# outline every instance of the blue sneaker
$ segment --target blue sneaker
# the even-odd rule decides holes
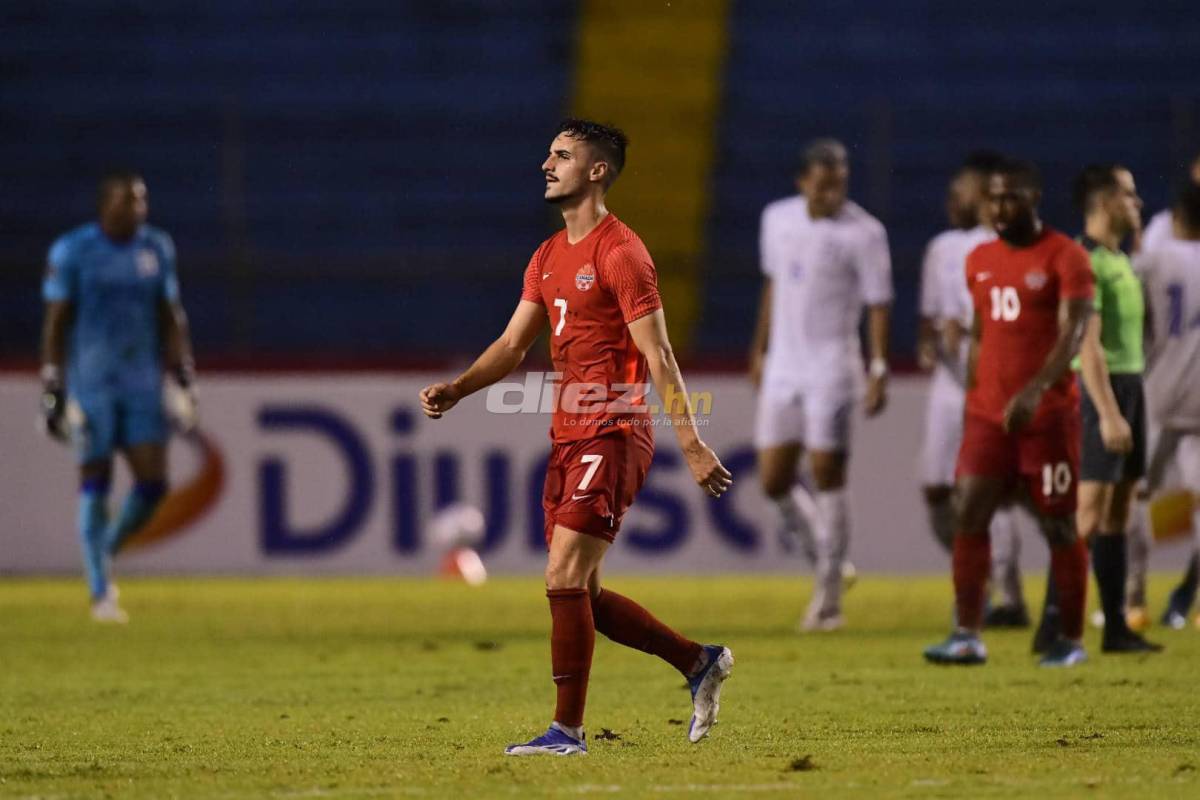
[[[587,755],[586,734],[577,739],[572,736],[562,729],[557,722],[552,722],[546,733],[526,743],[508,745],[505,749],[505,754],[511,756],[548,755],[564,756]]]
[[[1081,644],[1064,638],[1059,638],[1049,647],[1038,664],[1044,667],[1071,667],[1087,661],[1086,652]]]
[[[924,658],[931,663],[940,664],[965,665],[975,665],[987,663],[987,650],[982,641],[974,634],[967,631],[955,631],[943,642],[929,647],[924,650]]]
[[[692,677],[688,681],[693,703],[693,714],[689,725],[688,736],[690,742],[695,743],[705,737],[716,722],[720,707],[719,700],[723,682],[730,676],[734,660],[732,653],[728,648],[721,645],[705,645],[703,649],[706,659],[704,666]]]

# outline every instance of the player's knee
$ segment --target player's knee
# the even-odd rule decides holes
[[[1100,514],[1096,509],[1088,507],[1081,506],[1076,513],[1076,528],[1078,535],[1087,538],[1092,536],[1099,532],[1100,527]]]
[[[842,488],[846,485],[845,460],[838,454],[833,454],[821,457],[815,454],[812,460],[812,470],[815,487],[818,491],[834,491]]]
[[[1055,547],[1071,545],[1077,538],[1076,526],[1074,517],[1067,515],[1061,516],[1043,516],[1040,521],[1040,528],[1049,545]]]
[[[967,493],[959,495],[955,507],[955,520],[956,530],[974,533],[982,533],[988,531],[992,510],[989,504],[982,498]]]
[[[924,486],[922,490],[926,504],[932,506],[937,506],[951,501],[953,497],[953,488],[949,486]]]
[[[548,590],[587,588],[589,576],[578,561],[570,560],[548,562],[545,572],[545,583]]]
[[[789,471],[774,469],[762,469],[760,473],[760,482],[764,493],[771,498],[779,498],[789,492],[794,482],[794,475]]]

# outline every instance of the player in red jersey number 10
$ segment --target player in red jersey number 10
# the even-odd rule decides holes
[[[986,649],[979,638],[989,569],[989,522],[997,507],[1015,490],[1032,506],[1051,551],[1051,573],[1061,615],[1061,637],[1047,644],[1041,663],[1046,666],[1070,666],[1086,659],[1081,640],[1088,574],[1087,546],[1078,537],[1074,518],[1080,459],[1079,392],[1068,366],[1079,349],[1092,308],[1094,278],[1087,253],[1078,244],[1042,223],[1037,211],[1041,196],[1041,180],[1033,164],[1006,161],[989,178],[987,198],[999,239],[979,246],[967,257],[965,272],[974,308],[963,439],[956,469],[959,506],[953,549],[953,571],[958,625],[947,640],[925,650],[925,658],[934,663],[976,664],[986,661]]]

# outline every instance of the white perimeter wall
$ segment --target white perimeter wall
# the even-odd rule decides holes
[[[441,422],[425,420],[416,404],[416,392],[436,376],[379,374],[283,377],[207,376],[199,384],[203,426],[222,451],[227,473],[222,496],[199,522],[162,544],[121,558],[124,573],[423,574],[435,570],[440,555],[428,541],[427,521],[439,502],[455,495],[482,508],[490,517],[492,544],[483,555],[492,572],[536,573],[543,565],[539,498],[543,461],[549,449],[546,415],[488,415],[482,395],[466,400]],[[657,430],[657,462],[607,561],[610,572],[790,572],[803,569],[802,561],[779,547],[774,513],[761,495],[752,464],[753,392],[741,377],[693,374],[688,389],[713,392],[712,415],[703,435],[735,472],[735,489],[720,501],[706,498],[692,483],[669,428]],[[944,571],[948,562],[928,533],[917,477],[926,380],[894,379],[889,408],[878,420],[857,419],[851,470],[853,537],[851,557],[861,570],[896,573]],[[75,531],[76,472],[71,452],[36,434],[33,423],[40,388],[32,378],[0,377],[0,573],[66,573],[78,570],[80,560]],[[182,483],[197,467],[197,456],[186,442],[175,441],[171,451],[172,481]],[[1045,563],[1045,547],[1035,536],[1027,536],[1023,560],[1031,567]],[[1157,552],[1156,565],[1167,567],[1182,564],[1184,545]],[[331,523],[341,521],[340,534],[330,534]],[[283,488],[273,501],[272,484]]]

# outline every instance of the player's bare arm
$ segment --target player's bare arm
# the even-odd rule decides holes
[[[476,360],[468,369],[450,383],[435,383],[422,389],[419,396],[423,412],[431,419],[438,419],[461,399],[504,378],[521,364],[527,351],[545,326],[547,317],[544,306],[527,300],[521,300],[504,331]]]
[[[982,325],[980,317],[976,313],[973,317],[970,333],[970,341],[968,352],[965,381],[965,387],[969,390],[975,386],[975,378],[980,349]],[[957,329],[957,323],[954,324]]]
[[[1101,340],[1102,320],[1098,314],[1093,314],[1087,324],[1080,353],[1081,371],[1083,381],[1099,415],[1101,438],[1106,449],[1115,453],[1129,453],[1133,446],[1133,434],[1130,426],[1123,416],[1111,385],[1109,372]]]
[[[887,400],[887,359],[890,316],[890,304],[879,304],[868,307],[868,339],[870,359],[869,379],[865,402],[865,410],[868,416],[878,415],[885,407]]]
[[[756,388],[760,387],[765,357],[768,344],[771,319],[772,283],[770,278],[764,278],[763,286],[760,297],[758,314],[749,356],[749,374],[752,385]]]
[[[63,374],[66,357],[66,342],[74,307],[68,301],[46,302],[41,344],[41,377],[43,385],[41,404],[41,424],[46,434],[54,438],[65,440],[68,435],[65,418],[65,390]]]
[[[160,301],[159,315],[164,345],[165,362],[169,371],[185,386],[190,383],[194,366],[188,319],[185,311],[180,303],[164,300]]]
[[[72,314],[72,305],[68,300],[45,303],[45,310],[41,341],[41,360],[43,365],[51,365],[61,370],[65,362],[67,331],[69,327]]]
[[[918,367],[924,371],[932,370],[936,364],[939,351],[938,341],[940,336],[935,318],[923,315],[919,317],[917,336],[917,355]]]
[[[1088,323],[1092,316],[1093,306],[1092,300],[1075,298],[1060,301],[1058,313],[1059,326],[1057,338],[1042,367],[1022,390],[1009,401],[1004,413],[1003,428],[1008,434],[1019,431],[1032,419],[1044,392],[1060,378],[1069,368],[1071,361],[1078,352]]]
[[[732,474],[723,466],[712,449],[702,441],[697,433],[693,411],[687,391],[669,341],[663,311],[659,309],[630,323],[628,327],[635,344],[647,360],[648,369],[660,398],[674,398],[677,402],[669,403],[666,410],[671,420],[682,451],[697,483],[713,497],[720,497],[732,484]]]

